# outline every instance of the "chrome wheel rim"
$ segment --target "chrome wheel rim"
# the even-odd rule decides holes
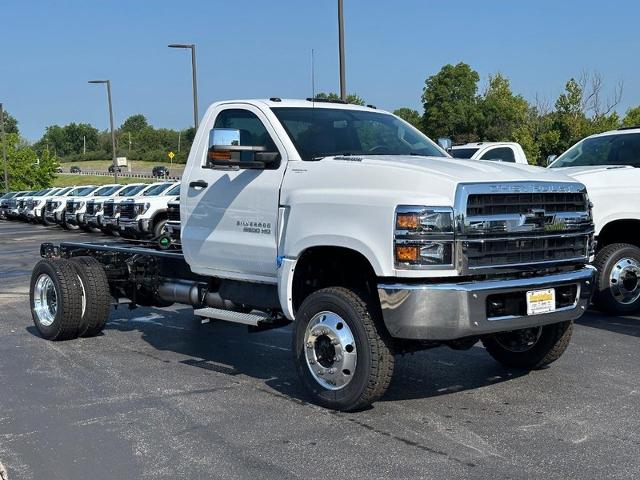
[[[324,388],[330,390],[339,390],[346,387],[353,380],[357,363],[357,352],[355,339],[351,330],[343,318],[333,312],[323,311],[313,317],[306,328],[304,340],[304,348],[306,363],[309,370],[314,379]]]
[[[77,275],[78,281],[81,288],[81,314],[83,318],[85,313],[86,307],[86,295],[84,286],[80,276]]]
[[[494,335],[495,341],[505,350],[515,353],[520,353],[528,351],[535,346],[540,338],[542,331],[542,327],[531,328],[496,334]]]
[[[58,304],[57,293],[52,279],[46,274],[41,274],[36,281],[34,289],[34,311],[40,324],[46,327],[51,326],[54,322],[57,311]]]
[[[622,304],[632,304],[640,298],[640,265],[636,259],[630,258],[621,258],[613,267],[609,279],[609,288],[615,300]]]

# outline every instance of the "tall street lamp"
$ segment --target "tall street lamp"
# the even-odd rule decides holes
[[[195,44],[171,44],[167,47],[172,48],[191,49],[192,73],[193,97],[193,106],[194,124],[196,131],[198,128],[199,117],[198,114],[197,84],[196,63],[196,48]]]
[[[344,34],[344,21],[343,4],[343,0],[338,0],[338,8],[339,40],[339,57],[340,79],[340,96],[342,101],[346,102],[347,100],[346,82],[345,69],[345,57]]]
[[[0,128],[2,143],[3,158],[4,168],[4,179],[5,193],[9,193],[8,175],[8,171],[6,153],[6,138],[4,126],[4,118],[3,105],[4,104],[0,103]]]
[[[112,144],[112,162],[114,170],[114,179],[115,183],[118,183],[118,170],[116,152],[116,143],[114,127],[112,103],[111,88],[110,80],[92,80],[87,83],[96,84],[106,84],[108,100],[108,104],[110,120],[110,124]]]

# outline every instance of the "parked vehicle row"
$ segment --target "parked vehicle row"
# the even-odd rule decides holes
[[[167,178],[170,174],[169,170],[166,166],[160,165],[152,167],[152,176],[158,178]],[[111,164],[108,166],[107,171],[109,173],[122,172],[122,167]],[[69,168],[69,173],[74,174],[78,174],[82,173],[82,169],[78,165],[74,165]],[[63,173],[64,171],[63,166],[59,166],[55,169],[57,173]]]
[[[52,188],[36,191],[10,192],[0,198],[0,218],[29,221],[50,225],[56,224],[67,230],[102,231],[107,234],[120,235],[126,238],[141,239],[157,237],[164,233],[169,201],[179,198],[181,184],[174,182],[159,182],[151,184],[140,183],[124,185],[115,184],[98,186],[88,185],[60,188]]]

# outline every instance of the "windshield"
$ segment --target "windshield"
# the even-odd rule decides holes
[[[636,167],[640,167],[640,133],[628,133],[626,134],[617,134],[587,138],[579,142],[568,150],[550,165],[551,168],[582,166],[619,165],[628,165]]]
[[[143,189],[147,187],[147,185],[145,184],[140,184],[138,185],[132,185],[127,187],[121,191],[121,192],[117,195],[121,197],[126,196],[131,196],[135,195],[141,191]]]
[[[118,185],[115,185],[111,186],[103,187],[96,191],[95,196],[109,196],[111,195],[118,190],[122,186]]]
[[[450,152],[451,156],[455,158],[464,159],[469,159],[480,149],[478,148],[453,148]]]
[[[163,184],[158,184],[154,186],[153,186],[144,192],[143,191],[143,196],[156,196],[162,193],[163,192],[173,184],[170,183],[161,183]]]
[[[72,192],[71,193],[72,196],[86,196],[88,195],[96,189],[96,187],[92,186],[90,187],[80,187],[76,189]]]
[[[276,116],[283,125],[303,160],[317,160],[327,156],[340,155],[415,155],[445,157],[445,153],[427,137],[407,123],[390,114],[356,110],[324,108],[283,108],[271,108]]]
[[[56,195],[59,196],[65,195],[67,193],[73,188],[71,187],[67,187],[57,192]]]
[[[50,191],[54,189],[48,188],[50,189],[44,189],[36,192],[33,196],[43,196],[50,192]]]
[[[180,184],[178,184],[168,191],[166,195],[180,195]]]

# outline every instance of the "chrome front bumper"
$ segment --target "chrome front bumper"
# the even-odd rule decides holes
[[[507,280],[495,280],[461,283],[421,284],[379,284],[378,289],[384,322],[391,335],[398,338],[428,340],[449,340],[533,327],[576,319],[582,315],[590,303],[594,281],[595,269],[589,265],[579,270],[537,277]],[[565,287],[572,285],[576,286],[576,297],[574,303],[550,313],[535,315],[514,315],[491,318],[487,313],[487,300],[489,296],[503,294],[519,294],[526,295],[526,291],[550,288]]]
[[[102,215],[85,215],[84,220],[85,224],[92,227],[101,227],[103,226],[102,221]]]

